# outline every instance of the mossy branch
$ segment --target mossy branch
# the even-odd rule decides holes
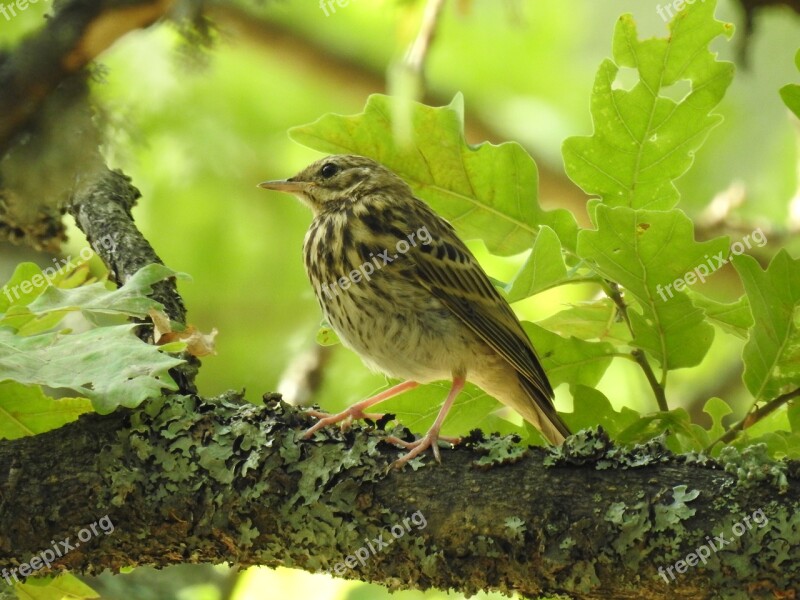
[[[516,591],[526,597],[563,592],[575,598],[715,598],[723,591],[755,598],[788,591],[800,577],[800,533],[795,516],[800,506],[800,468],[793,462],[775,463],[753,448],[741,455],[728,448],[721,463],[697,456],[673,456],[658,442],[632,450],[617,449],[602,433],[578,433],[563,450],[529,449],[508,465],[503,459],[516,454],[506,440],[472,441],[444,454],[442,466],[426,458],[423,468],[386,471],[400,451],[380,440],[386,434],[357,426],[346,432],[321,432],[311,442],[299,439],[310,418],[277,400],[255,407],[233,394],[215,399],[179,396],[156,399],[137,410],[86,416],[58,430],[0,444],[0,565],[12,568],[66,538],[107,514],[115,526],[112,534],[96,536],[59,559],[52,568],[90,574],[131,565],[165,565],[200,562],[293,567],[379,583],[394,588]],[[708,555],[706,565],[686,566],[691,554],[720,534],[730,543]]]

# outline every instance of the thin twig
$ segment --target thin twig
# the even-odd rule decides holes
[[[719,438],[709,445],[706,450],[709,451],[718,443],[729,443],[735,438],[738,432],[753,425],[770,414],[789,401],[795,398],[800,398],[800,387],[778,397],[753,412],[748,414]]]
[[[644,353],[641,349],[635,349],[630,353],[635,362],[640,365],[650,386],[653,391],[655,397],[660,411],[668,412],[669,409],[665,394],[664,387],[657,379]],[[617,307],[633,338],[634,334],[627,310],[627,306],[617,284],[610,281],[606,281],[604,287],[606,293],[612,300]]]
[[[653,391],[660,411],[668,412],[669,410],[663,387],[657,379],[643,351],[637,348],[630,353],[637,364],[638,363],[644,372],[645,376]]]

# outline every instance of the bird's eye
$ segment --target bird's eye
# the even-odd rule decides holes
[[[321,176],[326,179],[330,178],[336,174],[339,170],[338,166],[332,163],[327,163],[322,166],[320,172]]]

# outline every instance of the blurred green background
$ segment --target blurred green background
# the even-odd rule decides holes
[[[133,215],[166,264],[193,277],[180,285],[191,323],[203,331],[218,328],[217,355],[204,358],[198,382],[203,395],[244,388],[251,402],[276,389],[286,369],[302,354],[313,350],[321,316],[302,268],[301,243],[312,216],[294,199],[255,188],[259,181],[289,176],[320,156],[288,140],[287,129],[329,113],[360,113],[369,93],[387,92],[387,75],[415,37],[425,3],[405,1],[351,0],[323,11],[316,1],[287,0],[282,2],[210,4],[206,14],[218,26],[213,47],[204,51],[190,45],[174,25],[162,25],[128,35],[104,54],[92,87],[109,134],[106,155],[111,165],[124,169],[144,195]],[[541,201],[545,207],[566,206],[586,225],[585,197],[563,174],[560,149],[565,137],[591,133],[589,98],[597,65],[609,54],[614,23],[622,13],[633,13],[642,36],[667,35],[655,0],[562,0],[550,2],[527,0],[461,0],[446,4],[426,66],[426,102],[445,104],[459,91],[465,95],[468,142],[516,140],[522,143],[536,160],[542,177]],[[776,90],[800,77],[792,62],[800,34],[800,18],[779,7],[759,14],[755,36],[749,40],[749,69],[737,65],[736,79],[719,110],[727,119],[710,134],[691,171],[678,182],[684,211],[698,217],[715,196],[738,184],[746,200],[735,213],[752,229],[761,225],[777,238],[792,222],[790,203],[794,197],[794,224],[799,221],[797,132]],[[294,571],[251,570],[241,576],[232,597],[239,599],[293,596],[352,600],[389,597],[383,588]],[[741,341],[718,332],[713,349],[700,367],[672,378],[670,394],[691,411],[728,381],[740,362]],[[369,373],[355,356],[339,346],[333,347],[312,400],[334,411],[386,385],[386,378]],[[656,409],[642,374],[626,361],[616,361],[599,386],[618,408],[624,405],[646,412]],[[571,286],[542,294],[515,307],[523,317],[539,321],[571,303],[592,298],[597,290],[588,286]],[[0,20],[0,42],[11,44],[39,26],[50,3],[39,2],[11,21]],[[526,257],[491,258],[476,241],[469,243],[494,278],[509,281]],[[740,293],[729,267],[715,275],[714,287],[731,299]],[[742,25],[739,4],[722,0],[717,18]],[[725,59],[736,61],[741,35],[728,42],[717,40],[713,47]],[[9,277],[21,252],[4,245],[1,275]],[[65,254],[77,252],[84,241],[74,226]],[[185,591],[187,598],[219,598],[217,589]],[[393,596],[400,599],[446,597],[440,593],[405,593]],[[558,389],[558,409],[570,411],[569,394]]]

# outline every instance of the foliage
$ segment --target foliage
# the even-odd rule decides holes
[[[175,385],[167,373],[169,369],[183,362],[140,340],[134,333],[135,323],[106,323],[128,317],[145,318],[149,309],[164,309],[159,303],[146,297],[155,283],[175,274],[172,270],[157,264],[149,265],[138,272],[117,290],[108,290],[102,282],[88,283],[69,289],[47,284],[42,271],[31,263],[22,263],[5,287],[4,312],[0,314],[0,380],[73,390],[91,401],[94,409],[102,413],[112,412],[117,406],[133,407],[164,389],[175,389]],[[29,392],[18,385],[11,385],[0,398],[0,407],[7,415],[20,410],[20,399]],[[42,430],[45,419],[50,425],[63,424],[46,411],[37,416],[27,415],[29,431]],[[87,320],[83,331],[57,327],[69,313],[79,313]],[[68,411],[63,413],[65,420],[75,414]],[[47,405],[43,398],[37,398],[41,407]],[[55,403],[50,406],[62,411]]]

